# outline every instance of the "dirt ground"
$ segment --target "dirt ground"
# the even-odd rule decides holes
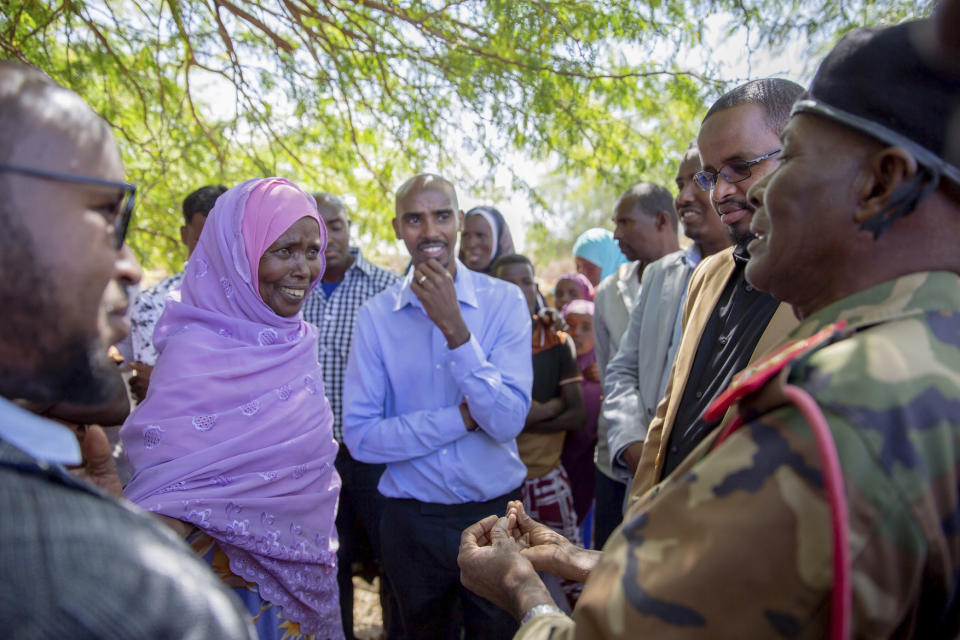
[[[382,614],[379,599],[379,578],[374,578],[372,584],[357,575],[353,577],[354,588],[354,631],[356,638],[363,640],[375,640],[381,638],[383,633],[382,620]]]

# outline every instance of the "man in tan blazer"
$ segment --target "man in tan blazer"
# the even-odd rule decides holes
[[[753,237],[748,228],[754,210],[745,196],[752,183],[778,167],[779,136],[788,119],[791,106],[803,90],[798,84],[783,79],[764,79],[746,83],[722,96],[706,113],[697,139],[703,168],[694,178],[700,188],[710,191],[712,205],[729,229],[735,245],[702,261],[692,276],[683,312],[683,331],[664,396],[651,423],[638,460],[636,468],[628,503],[665,477],[720,423],[702,420],[702,413],[716,395],[727,387],[732,376],[782,341],[797,323],[789,307],[752,288],[743,275],[749,255],[745,247]]]

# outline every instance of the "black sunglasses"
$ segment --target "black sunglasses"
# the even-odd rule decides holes
[[[131,183],[110,181],[91,177],[45,170],[41,169],[4,164],[0,164],[0,171],[6,171],[43,179],[62,181],[118,189],[120,192],[112,215],[113,233],[113,238],[117,249],[121,248],[125,239],[134,207],[137,186]]]

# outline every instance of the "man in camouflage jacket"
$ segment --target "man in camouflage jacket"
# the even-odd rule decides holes
[[[511,505],[505,518],[487,518],[464,531],[460,560],[464,584],[508,609],[524,622],[517,638],[821,638],[827,635],[835,577],[831,534],[837,523],[829,513],[822,462],[807,420],[781,395],[785,382],[807,391],[823,412],[839,457],[846,496],[852,583],[851,637],[955,638],[960,626],[960,495],[960,200],[960,170],[941,157],[960,88],[956,70],[924,61],[914,43],[922,40],[929,22],[850,33],[827,57],[784,132],[781,167],[752,186],[748,196],[759,206],[751,226],[759,238],[750,244],[749,281],[792,305],[802,322],[791,335],[792,344],[764,366],[780,373],[739,404],[745,424],[720,443],[715,431],[664,481],[634,504],[602,553],[576,549]],[[533,569],[589,579],[571,619],[553,610]],[[731,386],[743,386],[750,369]]]

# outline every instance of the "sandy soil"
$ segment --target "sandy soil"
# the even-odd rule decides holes
[[[382,620],[382,614],[379,599],[379,578],[374,578],[373,583],[369,583],[359,576],[354,576],[354,631],[356,638],[363,640],[375,640],[381,638],[383,633]]]

